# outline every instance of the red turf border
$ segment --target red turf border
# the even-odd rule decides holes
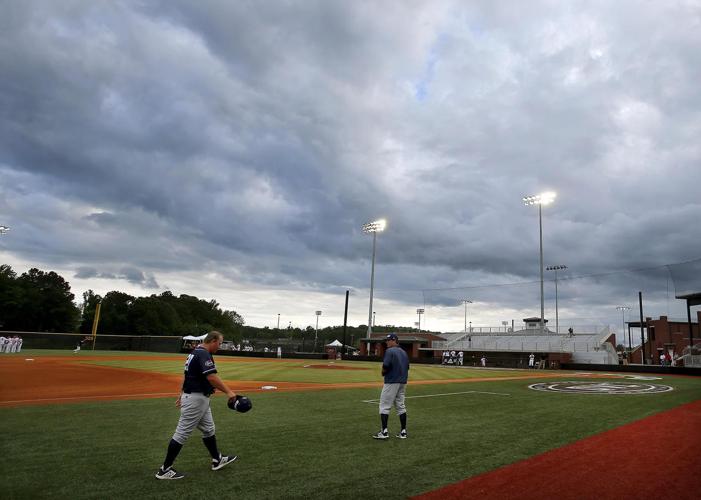
[[[701,498],[701,399],[542,454],[441,488],[413,498],[424,500],[453,499],[514,499],[539,498],[612,500],[617,499],[663,499],[688,500]]]

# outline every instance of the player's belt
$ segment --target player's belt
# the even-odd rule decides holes
[[[206,394],[199,391],[193,391],[183,390],[183,393],[190,394],[201,394],[205,396],[206,397],[210,397],[211,394]]]

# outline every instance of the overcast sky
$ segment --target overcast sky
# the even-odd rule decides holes
[[[544,265],[567,264],[558,284],[560,325],[622,325],[617,305],[637,307],[638,291],[644,291],[645,315],[687,316],[673,286],[701,290],[701,1],[357,1],[55,1],[3,0],[0,26],[0,222],[12,229],[0,238],[0,260],[21,273],[32,267],[60,272],[70,283],[78,300],[86,289],[148,295],[169,290],[215,300],[241,314],[249,325],[275,327],[279,312],[282,326],[314,326],[316,309],[324,311],[319,326],[342,324],[345,290],[351,290],[349,324],[367,324],[372,236],[361,233],[362,224],[384,216],[389,226],[377,239],[375,306],[378,324],[414,325],[417,307],[426,309],[421,325],[438,330],[461,330],[466,316],[459,299],[471,299],[467,318],[476,326],[496,326],[540,314],[538,208],[524,206],[522,196],[557,191],[557,201],[543,209]],[[546,273],[546,317],[554,324],[554,273]],[[673,280],[665,264],[696,261],[673,269]]]

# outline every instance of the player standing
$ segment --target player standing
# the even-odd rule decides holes
[[[389,438],[388,425],[389,414],[393,404],[400,419],[401,431],[395,436],[401,439],[407,439],[406,425],[407,421],[405,402],[405,391],[408,380],[409,360],[407,353],[399,345],[397,334],[389,334],[386,338],[387,348],[383,361],[382,372],[384,383],[380,398],[379,409],[381,420],[381,430],[372,437],[381,440]]]
[[[237,397],[235,393],[225,385],[217,373],[212,354],[218,350],[223,340],[222,333],[215,331],[208,333],[202,344],[197,346],[188,357],[185,364],[184,377],[182,392],[176,401],[176,406],[181,408],[181,415],[175,431],[167,449],[167,454],[163,464],[156,473],[156,478],[166,480],[182,479],[184,475],[177,472],[172,466],[181,449],[193,431],[197,428],[203,433],[203,441],[212,458],[211,469],[217,471],[235,460],[239,457],[222,455],[218,450],[215,434],[215,427],[210,407],[210,397],[217,388],[226,394],[228,398]]]

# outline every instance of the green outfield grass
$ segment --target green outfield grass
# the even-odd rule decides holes
[[[363,402],[379,398],[379,388],[370,388],[301,392],[275,392],[253,393],[254,410],[242,416],[227,409],[221,396],[211,401],[221,450],[240,455],[240,461],[216,473],[208,469],[209,458],[199,436],[193,435],[176,462],[177,469],[187,475],[182,481],[157,481],[153,476],[162,459],[179,416],[173,398],[10,408],[0,408],[2,427],[8,430],[0,443],[3,459],[3,498],[214,498],[402,498],[460,480],[691,401],[701,399],[701,379],[688,377],[665,377],[658,382],[674,386],[675,390],[664,394],[624,396],[553,394],[528,390],[531,380],[485,381],[408,386],[409,439],[378,442],[369,437],[380,426],[376,404]],[[239,370],[252,380],[270,379],[269,373],[293,382],[298,369],[292,366],[271,367],[277,363],[221,363],[224,376],[230,378],[228,370]],[[493,377],[494,370],[445,369],[414,365],[411,376],[438,376],[446,372],[483,373]],[[311,370],[319,376],[364,376],[366,372]],[[371,380],[379,381],[378,364],[369,363]],[[392,414],[389,427],[393,434],[398,428],[398,419]],[[263,373],[251,371],[257,366]],[[463,394],[442,394],[477,391]]]
[[[334,361],[332,366],[356,368],[351,370],[310,368],[310,365],[324,366],[329,363],[325,360],[292,360],[272,361],[223,357],[219,356],[216,360],[219,375],[226,380],[286,382],[298,382],[328,384],[360,382],[381,382],[380,372],[381,364],[377,362]],[[507,370],[445,367],[434,365],[413,364],[410,369],[410,380],[439,380],[510,377],[528,374],[526,370]],[[114,360],[86,361],[88,363],[97,365],[137,369],[169,374],[181,374],[183,370],[184,358],[181,354],[171,361],[161,360],[146,361],[140,360]]]

